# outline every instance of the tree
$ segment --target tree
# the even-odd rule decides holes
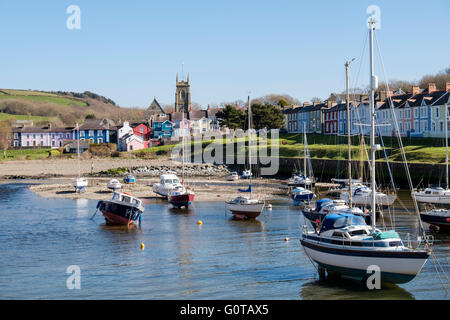
[[[277,107],[270,104],[252,104],[252,108],[253,128],[258,129],[266,128],[267,129],[278,129],[283,127],[284,121],[284,116],[281,110]]]
[[[11,144],[12,136],[11,126],[9,122],[5,120],[0,122],[0,147],[3,152],[3,156],[6,160],[6,152],[8,148],[9,148]]]
[[[278,102],[278,104],[277,105],[283,108],[284,107],[288,106],[289,105],[288,101],[284,98],[281,98]]]
[[[238,109],[234,106],[230,105],[226,105],[223,109],[219,110],[216,114],[216,117],[218,121],[220,126],[225,126],[231,129],[243,128],[244,127],[244,123],[245,117],[243,111],[240,109]]]

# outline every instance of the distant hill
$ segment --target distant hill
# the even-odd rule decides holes
[[[117,122],[124,121],[137,121],[142,119],[144,115],[144,109],[134,108],[121,108],[112,100],[92,92],[86,91],[82,93],[57,91],[49,92],[30,90],[8,89],[0,89],[0,119],[27,119],[34,120],[36,124],[51,122],[56,125],[66,125],[71,126],[78,122],[83,122],[86,117],[91,118],[108,118]]]

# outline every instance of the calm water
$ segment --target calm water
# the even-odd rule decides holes
[[[232,221],[221,202],[195,203],[195,207],[187,211],[175,211],[162,200],[146,204],[142,227],[131,229],[105,226],[103,218],[99,213],[93,221],[89,219],[95,211],[96,201],[87,200],[45,199],[34,194],[23,184],[0,185],[0,299],[366,299],[448,299],[436,274],[433,263],[429,260],[420,274],[408,284],[387,286],[382,290],[369,291],[360,285],[348,280],[319,281],[317,273],[300,246],[298,228],[303,219],[299,210],[290,206],[287,198],[273,203],[273,211],[267,211],[254,222]],[[449,272],[448,258],[450,245],[450,235],[434,234],[436,238],[434,250],[442,266]],[[81,290],[69,290],[66,286],[66,268],[70,265],[79,265],[81,269]],[[397,214],[394,221],[400,232],[413,232],[417,224],[416,217],[407,213]],[[138,248],[141,242],[145,244],[145,251]],[[198,226],[197,220],[202,220],[204,225]]]

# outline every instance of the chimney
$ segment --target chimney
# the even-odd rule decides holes
[[[385,90],[379,92],[379,101],[383,102],[384,101],[389,97],[391,97],[393,93],[392,94],[392,90],[387,91]]]
[[[334,101],[330,100],[325,101],[327,102],[327,107],[330,108],[333,106],[333,102]]]
[[[415,95],[420,93],[421,91],[420,87],[418,86],[413,86],[412,89],[412,94]]]
[[[450,81],[448,81],[446,82],[445,91],[449,91],[450,89]]]
[[[303,108],[304,107],[311,105],[309,102],[304,102],[303,104]]]
[[[429,94],[433,92],[437,91],[435,83],[429,83],[428,86],[428,92]]]

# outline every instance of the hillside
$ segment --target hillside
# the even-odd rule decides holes
[[[115,121],[132,120],[142,120],[144,113],[144,109],[132,108],[121,108],[112,100],[97,94],[87,91],[83,93],[69,92],[49,92],[30,90],[8,89],[0,89],[0,120],[32,120],[38,125],[42,123],[50,122],[56,125],[65,125],[72,126],[77,122],[83,122],[86,117],[91,118],[101,118],[106,117]]]

